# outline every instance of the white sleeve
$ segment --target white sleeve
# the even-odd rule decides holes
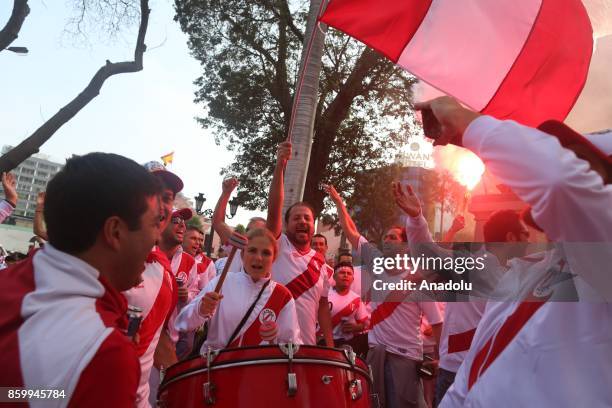
[[[601,177],[583,160],[579,160],[573,152],[562,147],[556,138],[535,129],[529,128],[512,121],[500,121],[491,117],[483,116],[473,121],[466,130],[463,139],[463,145],[481,157],[489,170],[503,183],[509,186],[524,201],[532,205],[532,214],[536,222],[546,233],[551,240],[558,242],[582,242],[583,244],[563,245],[572,270],[608,300],[612,300],[612,281],[609,268],[612,257],[610,245],[612,236],[612,185],[605,185]],[[597,242],[606,244],[593,244]]]
[[[355,250],[356,256],[360,258],[361,256],[361,254],[362,246],[368,242],[366,238],[360,235],[358,242],[357,248],[355,248]]]
[[[4,200],[0,201],[0,223],[1,223],[13,213],[14,208],[8,201]]]
[[[432,237],[426,220],[421,213],[418,217],[414,217],[406,216],[406,228],[407,238],[409,243],[414,242],[434,242]]]
[[[435,325],[443,322],[442,316],[436,302],[419,302],[419,306],[426,318],[430,325]]]
[[[291,341],[297,344],[302,344],[301,336],[297,317],[294,299],[290,299],[280,312],[277,321],[278,328],[279,332],[278,337],[278,342],[283,343]]]
[[[208,318],[201,315],[199,311],[202,297],[207,293],[213,291],[218,278],[214,278],[201,290],[197,296],[181,309],[174,323],[176,331],[191,331],[196,329],[206,322]]]
[[[472,122],[465,131],[462,144],[481,158],[487,167],[503,184],[507,185],[524,201],[531,205],[534,219],[552,241],[595,242],[612,242],[612,185],[604,185],[602,178],[594,171],[590,170],[588,163],[583,160],[579,160],[573,152],[562,147],[557,139],[536,129],[523,126],[513,121],[502,121],[486,116],[481,116]]]

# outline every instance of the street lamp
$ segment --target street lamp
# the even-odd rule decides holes
[[[197,194],[199,195],[194,197],[195,201],[195,208],[196,212],[198,215],[202,215],[202,210],[201,212],[204,203],[206,200],[202,192]]]
[[[238,205],[238,202],[236,197],[229,202],[230,206],[230,216],[227,216],[226,214],[226,218],[231,219],[236,215],[239,203]]]

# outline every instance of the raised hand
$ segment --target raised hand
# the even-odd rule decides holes
[[[342,198],[336,190],[333,185],[321,184],[322,189],[328,194],[331,200],[335,203],[342,202]]]
[[[461,231],[465,226],[465,220],[463,216],[461,215],[457,215],[454,219],[450,229],[456,232]]]
[[[12,173],[8,173],[4,172],[6,173],[2,173],[2,184],[4,191],[5,195],[5,199],[11,203],[11,204],[15,205],[17,204],[18,196],[16,190],[16,181],[14,176]]]
[[[420,201],[412,189],[408,184],[406,187],[406,192],[402,187],[400,182],[393,182],[392,185],[393,194],[395,199],[396,205],[402,209],[406,214],[413,218],[418,216],[422,213]]]
[[[463,133],[471,122],[481,114],[470,110],[463,107],[458,101],[453,98],[448,96],[444,96],[426,102],[418,103],[414,105],[415,110],[421,110],[430,109],[435,117],[440,122],[441,128],[441,133],[439,137],[434,140],[434,145],[445,145],[451,143],[462,147],[462,141]]]
[[[231,177],[224,180],[223,179],[222,185],[222,189],[223,193],[230,193],[237,187],[239,183],[237,179],[235,177]]]
[[[290,141],[286,141],[281,143],[280,143],[277,149],[277,165],[284,166],[285,166],[286,162],[291,158],[292,149],[292,145]]]

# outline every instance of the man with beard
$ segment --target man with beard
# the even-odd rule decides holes
[[[127,407],[135,404],[140,372],[136,349],[125,335],[127,327],[127,303],[120,293],[141,282],[145,261],[160,233],[159,182],[133,160],[113,154],[92,153],[68,159],[64,168],[48,183],[44,213],[50,243],[24,261],[3,271],[0,283],[0,306],[3,312],[0,321],[0,383],[4,387],[44,388],[63,393],[54,405],[83,407],[108,406]]]
[[[139,329],[136,347],[141,367],[141,374],[136,403],[136,407],[148,407],[150,392],[149,381],[154,364],[158,371],[162,363],[155,356],[164,324],[170,312],[176,303],[176,285],[166,256],[156,245],[151,251],[145,263],[145,269],[142,275],[142,281],[134,287],[122,293],[129,305],[140,308],[142,312],[142,322]],[[161,202],[163,217],[160,224],[161,231],[165,230],[169,223],[175,197],[183,188],[183,182],[178,176],[168,170],[160,163],[152,161],[147,163],[143,166],[160,181],[162,187]],[[157,395],[152,395],[153,405]]]
[[[197,271],[197,265],[194,258],[183,250],[182,244],[186,227],[185,222],[189,220],[193,215],[192,210],[188,208],[176,209],[172,212],[170,223],[163,232],[159,246],[161,250],[170,261],[171,270],[178,285],[178,299],[177,306],[171,313],[168,323],[168,334],[171,340],[176,346],[176,356],[180,359],[186,356],[191,350],[193,343],[193,333],[183,333],[179,334],[174,327],[174,322],[178,313],[180,308],[190,302],[199,292],[200,277]]]
[[[420,330],[422,316],[426,317],[432,328],[434,338],[439,345],[442,318],[435,302],[416,297],[403,291],[388,291],[381,293],[375,293],[368,284],[368,291],[372,291],[370,329],[368,336],[369,350],[367,360],[372,369],[374,377],[374,391],[383,407],[416,407],[425,404],[421,381],[417,374],[417,367],[423,359],[423,348]],[[393,257],[407,248],[407,238],[405,229],[398,226],[391,226],[383,237],[383,253],[367,241],[358,231],[341,197],[333,186],[327,185],[323,187],[336,206],[341,226],[347,238],[362,260],[362,272],[367,275],[368,280],[372,279],[371,265],[375,258]],[[410,270],[385,270],[382,274],[376,275],[376,279],[386,282],[396,283],[409,278]]]
[[[555,244],[555,248],[534,256],[510,262],[500,284],[507,301],[488,303],[472,342],[472,346],[440,406],[611,406],[612,402],[609,390],[612,370],[612,330],[609,323],[612,319],[612,282],[610,274],[612,222],[612,132],[583,136],[559,122],[549,121],[533,129],[508,120],[503,121],[468,110],[452,98],[444,97],[415,106],[421,109],[430,109],[441,125],[442,132],[436,144],[452,143],[470,149],[486,163],[488,169],[499,181],[508,186],[531,207],[532,218]],[[567,302],[568,289],[578,296],[579,302]]]
[[[279,237],[279,255],[272,266],[272,278],[287,287],[295,298],[296,308],[303,343],[312,345],[316,344],[316,327],[317,319],[325,340],[325,344],[329,347],[333,347],[333,340],[331,328],[331,319],[328,302],[329,281],[324,269],[325,259],[311,248],[311,240],[314,233],[314,212],[309,204],[302,202],[294,203],[285,214],[285,233],[282,235],[282,208],[284,197],[284,168],[291,155],[291,142],[283,142],[279,146],[269,197],[267,226],[274,235]]]

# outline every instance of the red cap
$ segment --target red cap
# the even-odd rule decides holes
[[[143,165],[147,170],[157,176],[162,178],[165,184],[176,194],[182,190],[184,186],[183,181],[175,174],[167,170],[165,166],[158,162],[154,161],[150,161]]]
[[[193,217],[193,213],[191,209],[190,208],[186,208],[178,209],[174,208],[176,209],[173,209],[172,218],[179,217],[186,221],[192,218]]]

